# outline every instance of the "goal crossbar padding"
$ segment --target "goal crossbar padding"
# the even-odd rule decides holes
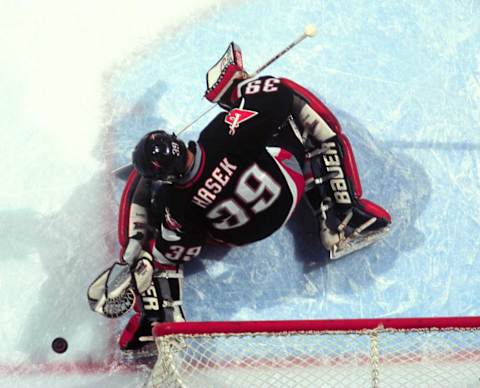
[[[431,318],[422,317],[418,318],[389,318],[355,319],[309,320],[291,320],[257,321],[192,322],[160,323],[154,326],[152,332],[155,338],[170,335],[205,335],[220,334],[265,333],[304,332],[322,332],[374,330],[376,329],[409,330],[448,329],[452,328],[459,329],[480,328],[480,317],[437,317]]]
[[[432,387],[477,386],[480,373],[480,317],[442,317],[438,318],[407,318],[253,321],[165,323],[155,325],[153,329],[159,356],[152,373],[151,383],[153,387],[195,387],[262,388],[266,386],[278,388],[343,387],[361,386],[382,387],[427,386]]]

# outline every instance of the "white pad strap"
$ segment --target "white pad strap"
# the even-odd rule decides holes
[[[183,269],[181,266],[174,269],[166,269],[156,272],[154,276],[159,286],[162,299],[162,308],[166,309],[165,312],[165,318],[169,321],[180,322],[185,321],[182,307],[183,303],[183,282],[184,278]]]
[[[176,307],[181,306],[183,305],[182,301],[170,301],[164,300],[162,303],[162,307]]]
[[[320,143],[328,140],[336,136],[336,134],[313,108],[302,99],[294,95],[293,109],[295,117],[299,125],[301,125],[304,131],[303,137],[306,138],[308,135]]]
[[[171,278],[184,279],[183,271],[180,269],[178,272],[173,270],[171,270],[163,271],[155,275],[158,278],[164,278],[169,279]]]

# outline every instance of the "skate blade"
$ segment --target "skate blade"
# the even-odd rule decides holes
[[[330,260],[337,260],[347,255],[357,251],[365,248],[371,245],[381,239],[390,232],[390,227],[384,227],[382,229],[368,233],[362,234],[356,237],[352,238],[347,238],[338,246],[336,250],[330,251]]]
[[[131,350],[122,350],[121,355],[122,361],[128,363],[147,363],[153,359],[157,359],[158,353],[156,345],[152,342],[151,344],[148,344],[139,349]]]

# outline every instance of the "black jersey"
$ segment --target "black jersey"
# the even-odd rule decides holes
[[[218,114],[201,133],[196,144],[194,169],[186,181],[171,185],[163,185],[157,196],[163,215],[157,213],[159,233],[155,249],[170,260],[187,260],[196,255],[207,238],[221,241],[233,245],[242,245],[266,238],[283,225],[289,219],[303,192],[304,184],[302,169],[304,154],[303,145],[295,135],[289,121],[293,98],[291,90],[284,86],[278,78],[262,77],[244,82],[238,86],[239,99],[231,111]]]

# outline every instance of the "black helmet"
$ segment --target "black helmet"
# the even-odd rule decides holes
[[[186,171],[187,150],[184,142],[176,138],[175,134],[170,135],[163,130],[157,130],[149,133],[142,137],[142,138],[135,148],[132,155],[133,165],[140,175],[146,178],[170,182],[175,182],[181,179],[184,175]]]

